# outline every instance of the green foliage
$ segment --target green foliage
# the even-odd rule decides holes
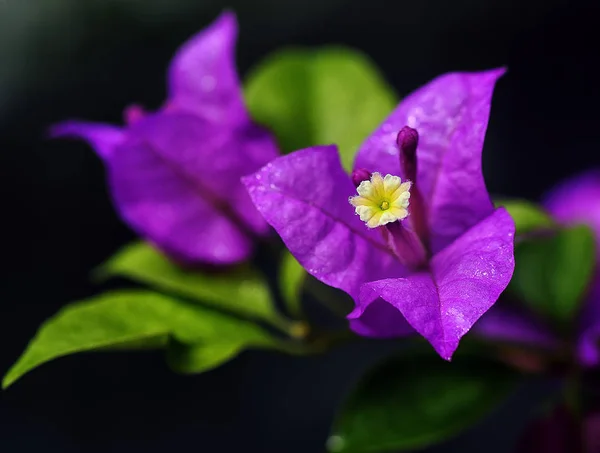
[[[515,222],[516,230],[517,234],[527,233],[538,229],[551,228],[555,225],[551,217],[542,208],[531,202],[525,200],[515,199],[496,200],[496,206],[501,206],[505,207]]]
[[[338,145],[344,167],[349,170],[358,147],[392,110],[399,100],[370,59],[361,53],[347,48],[329,47],[316,50],[300,49],[288,49],[277,52],[267,58],[251,72],[246,81],[245,90],[247,105],[254,119],[270,128],[277,137],[284,154],[307,146],[334,144]]]
[[[127,246],[110,259],[97,271],[97,275],[103,278],[120,276],[124,277],[173,294],[198,300],[204,304],[238,315],[253,319],[277,322],[281,321],[275,309],[267,283],[263,276],[255,269],[246,264],[221,272],[210,272],[197,269],[185,269],[174,264],[164,255],[145,242],[137,242]]]
[[[302,309],[301,305],[302,289],[304,283],[307,275],[304,269],[293,256],[290,252],[286,250],[281,260],[279,274],[279,284],[283,299],[291,315],[297,318],[302,317]]]
[[[595,242],[593,233],[587,226],[576,226],[556,230],[553,234],[530,238],[515,247],[515,272],[509,287],[510,291],[519,297],[535,311],[556,321],[563,322],[570,322],[578,312],[593,274],[595,263]]]
[[[350,453],[400,451],[422,448],[443,441],[471,425],[486,415],[513,390],[517,381],[515,374],[503,366],[494,362],[463,357],[449,363],[432,354],[412,355],[385,362],[366,377],[352,394],[339,414],[327,444],[329,452]]]
[[[246,347],[273,347],[278,343],[270,334],[252,322],[232,317],[214,310],[149,291],[127,290],[106,293],[90,299],[70,304],[44,323],[29,344],[26,350],[5,376],[2,385],[6,388],[26,373],[44,363],[59,357],[80,352],[107,349],[122,349],[126,347],[162,346],[170,339],[180,344],[194,345],[193,352],[186,358],[174,358],[171,362],[176,364],[175,368],[196,372],[211,368],[229,359]],[[177,356],[177,350],[171,356]]]
[[[173,371],[184,374],[198,373],[207,371],[220,365],[238,355],[248,345],[242,340],[235,340],[223,339],[218,342],[211,342],[195,344],[188,344],[173,340],[169,342],[166,355],[168,364]]]

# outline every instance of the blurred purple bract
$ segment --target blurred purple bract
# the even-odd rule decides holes
[[[253,206],[239,178],[256,170],[278,155],[275,139],[264,129],[252,122],[244,105],[241,86],[235,67],[235,46],[237,27],[235,15],[225,12],[212,24],[188,41],[176,54],[169,70],[169,98],[160,110],[148,114],[135,104],[125,110],[127,126],[121,127],[86,122],[68,121],[52,128],[53,137],[71,137],[85,139],[105,162],[112,197],[121,217],[139,234],[175,259],[190,263],[225,265],[247,259],[252,252],[255,239],[268,233],[268,225]]]

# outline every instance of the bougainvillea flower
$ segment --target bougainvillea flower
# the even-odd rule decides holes
[[[560,184],[545,197],[544,205],[556,220],[564,225],[585,224],[591,228],[596,237],[597,262],[600,262],[600,170],[592,170],[569,179]],[[597,268],[595,277],[582,310],[580,318],[578,350],[578,355],[581,362],[586,365],[596,365],[600,363],[600,353],[598,345],[600,341],[600,269]]]
[[[590,227],[595,235],[597,247],[597,262],[600,262],[600,170],[592,170],[569,179],[561,183],[544,197],[543,205],[557,222],[565,226],[584,224]],[[495,307],[483,316],[474,328],[478,335],[490,339],[513,342],[548,349],[559,347],[560,343],[559,336],[554,333],[531,313],[526,312],[521,308],[518,312],[516,307],[502,304]],[[577,349],[576,353],[580,362],[588,367],[600,364],[600,269],[597,269],[583,304],[579,319]]]
[[[169,96],[163,107],[154,113],[147,113],[139,106],[131,106],[125,110],[126,127],[84,122],[67,122],[54,127],[52,135],[82,138],[89,142],[106,165],[112,197],[121,217],[143,237],[173,257],[190,262],[227,264],[246,259],[252,251],[254,239],[268,232],[268,226],[252,204],[239,178],[258,169],[277,155],[276,143],[270,134],[252,122],[243,102],[241,86],[236,72],[234,57],[237,28],[235,16],[231,13],[223,13],[215,22],[188,41],[175,55],[168,74]]]
[[[345,174],[335,146],[314,146],[276,159],[254,174],[243,179],[253,201],[268,223],[272,225],[301,264],[321,282],[346,291],[355,301],[355,309],[348,315],[352,330],[364,336],[391,337],[417,332],[426,338],[443,358],[450,359],[460,340],[478,318],[493,305],[510,280],[514,269],[513,247],[515,223],[503,208],[495,209],[487,192],[481,170],[481,155],[495,82],[505,72],[501,69],[477,73],[452,73],[437,78],[405,99],[359,149],[352,175]]]

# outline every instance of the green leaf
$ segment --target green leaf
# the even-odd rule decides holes
[[[282,258],[280,266],[279,281],[283,299],[287,306],[291,315],[297,318],[302,316],[301,298],[302,294],[302,288],[307,275],[304,269],[290,252],[286,250]]]
[[[378,367],[363,380],[347,401],[337,419],[327,445],[330,452],[348,453],[379,452],[418,449],[440,442],[458,433],[484,417],[506,397],[515,387],[518,378],[514,373],[498,363],[463,357],[449,363],[431,354],[418,356],[412,355],[386,362]]]
[[[277,52],[268,57],[251,72],[246,81],[245,90],[247,105],[254,119],[270,128],[275,134],[284,153],[315,145],[338,144],[344,168],[350,170],[355,153],[362,142],[385,118],[398,102],[398,98],[371,61],[360,52],[343,47],[327,47],[316,50],[302,49],[289,49]]]
[[[262,275],[248,265],[242,265],[224,272],[214,273],[198,270],[186,270],[174,264],[164,255],[145,242],[136,242],[125,247],[97,270],[97,275],[103,278],[118,276],[127,278],[173,294],[195,299],[207,305],[248,318],[270,321],[277,324],[283,324],[274,306],[267,283]]]
[[[181,343],[204,345],[206,356],[211,356],[212,360],[205,359],[206,367],[211,367],[230,358],[246,347],[269,347],[278,341],[254,323],[226,315],[214,310],[149,291],[127,290],[106,293],[87,300],[70,304],[44,323],[29,344],[25,352],[7,373],[2,383],[4,389],[27,372],[44,363],[62,356],[87,351],[107,349],[122,349],[127,346],[138,348],[148,339],[152,345],[158,346],[165,343],[158,340],[170,337]],[[236,344],[236,350],[230,348],[226,355],[223,344]]]
[[[552,236],[531,238],[517,245],[515,249],[515,272],[508,289],[520,298],[537,312],[559,322],[571,320],[577,313],[592,276],[595,263],[595,244],[593,232],[584,225],[556,230]]]
[[[515,222],[517,234],[523,234],[538,229],[551,228],[556,225],[549,214],[540,207],[535,204],[525,200],[515,199],[506,199],[504,200],[497,200],[495,204],[497,207],[501,206],[505,207]]]
[[[167,347],[167,361],[172,370],[183,374],[187,374],[204,372],[216,367],[229,360],[239,354],[246,346],[245,342],[233,341],[225,341],[194,344],[188,344],[172,340]]]

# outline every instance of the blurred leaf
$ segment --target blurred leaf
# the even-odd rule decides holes
[[[398,102],[398,98],[372,62],[360,52],[342,47],[330,47],[316,50],[300,49],[289,49],[280,51],[268,57],[247,77],[245,93],[248,107],[255,120],[271,128],[277,137],[284,153],[311,146],[334,143],[338,145],[344,167],[349,171],[359,146],[387,116]]]
[[[187,344],[172,339],[167,348],[167,361],[171,369],[179,373],[187,374],[204,372],[216,367],[234,357],[242,351],[247,345],[242,341],[233,341],[229,342],[225,340],[213,343],[213,342],[194,344]]]
[[[231,269],[226,272],[210,273],[199,270],[186,270],[174,264],[165,256],[145,242],[136,242],[125,247],[110,259],[97,270],[97,274],[103,278],[118,276],[128,278],[167,292],[195,299],[205,304],[246,317],[271,321],[279,321],[279,315],[274,307],[267,283],[261,274],[247,265],[242,265]]]
[[[4,378],[2,385],[6,388],[28,371],[44,363],[59,357],[80,352],[112,348],[119,349],[131,344],[138,349],[148,339],[151,345],[159,346],[157,339],[172,337],[182,343],[203,344],[205,348],[204,355],[212,360],[205,359],[205,367],[213,367],[219,363],[232,357],[242,348],[252,346],[266,347],[276,344],[276,339],[252,322],[235,318],[201,306],[187,303],[164,295],[147,291],[130,290],[110,292],[84,301],[72,303],[60,311],[42,325],[24,353],[8,372]],[[236,344],[237,349],[230,348],[225,354],[223,344]],[[196,363],[196,369],[201,369],[200,365]],[[215,351],[210,351],[214,344]]]
[[[425,447],[447,439],[473,424],[486,415],[514,389],[517,382],[517,375],[498,363],[464,357],[449,363],[431,354],[405,357],[386,362],[379,366],[362,381],[339,413],[327,446],[330,452],[353,453],[410,450]]]
[[[98,349],[115,350],[149,350],[162,349],[167,346],[169,340],[169,336],[161,334],[155,337],[140,338],[129,341],[124,342],[117,344],[111,345],[105,348],[100,348]]]
[[[517,234],[526,233],[537,229],[548,228],[555,226],[554,222],[548,213],[543,210],[540,206],[526,200],[514,199],[506,199],[504,200],[498,200],[494,203],[497,207],[501,206],[505,207],[512,217],[515,222]]]
[[[587,226],[578,226],[557,230],[552,236],[531,238],[517,245],[515,249],[515,271],[509,289],[537,312],[559,321],[569,321],[576,315],[591,279],[595,263],[595,244],[593,232]]]
[[[286,250],[282,258],[280,266],[279,282],[282,295],[291,315],[297,318],[302,317],[301,297],[303,284],[307,275],[304,269],[290,252]]]

